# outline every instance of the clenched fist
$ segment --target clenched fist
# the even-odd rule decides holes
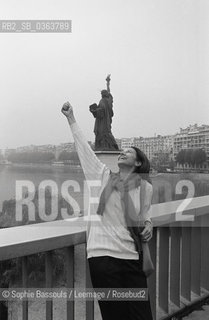
[[[73,110],[73,108],[69,102],[65,102],[63,105],[62,109],[61,110],[61,111],[67,118],[70,123],[76,122],[75,121]]]

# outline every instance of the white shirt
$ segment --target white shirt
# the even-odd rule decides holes
[[[96,218],[98,221],[90,221],[87,226],[87,258],[101,256],[110,256],[122,259],[131,259],[138,260],[139,256],[136,250],[134,241],[129,232],[126,226],[124,214],[121,205],[120,196],[120,192],[116,190],[113,191],[107,202],[102,216],[96,214],[101,193],[108,181],[110,173],[110,169],[98,159],[86,140],[78,126],[77,123],[72,123],[71,128],[78,154],[89,188],[91,189],[92,182],[100,186],[95,187],[93,197],[97,199],[97,205],[91,206],[89,209],[89,213],[92,219]],[[142,218],[139,214],[139,220],[144,221],[150,221],[150,201],[152,194],[152,185],[146,182],[146,192],[149,196],[145,200],[145,204],[148,209]],[[140,213],[140,185],[139,187],[131,190],[129,192],[135,207],[136,212]]]

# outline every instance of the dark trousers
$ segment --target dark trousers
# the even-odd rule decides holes
[[[147,288],[147,281],[143,271],[142,270],[142,259],[138,260],[131,260],[119,259],[107,256],[100,257],[88,258],[92,284],[94,288]],[[102,301],[98,300],[103,320],[153,320],[150,305],[150,301],[128,300],[130,301]]]

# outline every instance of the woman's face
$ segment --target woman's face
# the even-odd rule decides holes
[[[136,151],[132,148],[126,148],[128,149],[124,149],[120,154],[118,158],[118,165],[125,165],[131,167],[140,166],[141,164],[141,162],[137,160],[137,156]]]

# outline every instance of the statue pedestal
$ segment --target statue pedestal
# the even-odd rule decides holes
[[[120,151],[95,151],[96,156],[98,157],[100,161],[107,165],[108,168],[113,172],[118,172],[119,170],[117,163],[118,157],[120,153]]]

